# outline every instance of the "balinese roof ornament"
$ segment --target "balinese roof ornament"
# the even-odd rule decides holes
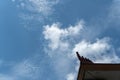
[[[87,58],[86,58],[82,56],[81,57],[77,51],[76,53],[78,58],[81,62],[82,63],[94,63],[92,61]]]

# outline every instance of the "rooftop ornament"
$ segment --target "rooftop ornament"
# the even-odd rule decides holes
[[[88,63],[89,64],[93,63],[91,60],[82,56],[81,57],[77,51],[76,53],[78,58],[82,64],[84,63]]]

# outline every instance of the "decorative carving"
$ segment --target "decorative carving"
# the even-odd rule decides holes
[[[82,63],[94,63],[92,61],[87,58],[84,58],[82,55],[81,57],[77,51],[76,53],[78,58],[81,62]]]

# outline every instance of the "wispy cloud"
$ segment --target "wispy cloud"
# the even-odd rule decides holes
[[[59,0],[50,0],[52,1],[48,0],[18,0],[17,3],[18,1],[18,5],[17,6],[24,9],[31,11],[32,13],[36,12],[34,13],[40,13],[40,14],[45,16],[50,15],[50,12],[51,14],[54,10],[54,8],[53,7],[59,3]],[[15,2],[15,0],[11,0],[14,2]]]
[[[28,63],[28,61],[24,61],[24,62],[19,63],[15,65],[14,66],[12,70],[13,70],[13,75],[19,77],[20,78],[24,78],[32,80],[37,78],[38,76],[38,74],[37,73],[39,68],[37,67],[35,66],[37,65],[35,65],[29,61]]]
[[[0,80],[17,80],[9,75],[8,77],[8,75],[0,74]]]
[[[48,16],[48,15],[52,14],[53,10],[54,12],[53,6],[57,4],[58,4],[59,1],[57,0],[50,0],[52,1],[46,0],[28,0],[26,4],[27,6],[25,7],[29,10],[35,12],[40,13],[44,16]],[[28,3],[29,4],[27,4],[27,3]]]
[[[115,20],[115,21],[120,20],[120,9],[119,11],[120,4],[120,0],[113,0],[113,4],[111,5],[109,15],[109,19],[110,17],[112,21]]]
[[[12,1],[17,3],[17,7],[25,11],[28,11],[30,13],[24,12],[26,13],[22,12],[23,13],[19,16],[22,18],[26,20],[31,20],[36,19],[41,22],[43,22],[46,18],[48,20],[50,16],[54,13],[55,9],[54,6],[58,4],[59,2],[59,0],[19,0],[15,1],[17,0],[12,0]]]
[[[120,8],[119,10],[120,4],[120,0],[112,0],[112,3],[108,10],[108,14],[106,15],[106,19],[102,18],[103,22],[103,24],[107,30],[108,29],[113,28],[120,31],[119,27],[120,23],[119,24],[120,16]]]
[[[41,74],[41,69],[42,69],[40,64],[36,64],[33,62],[33,58],[32,60],[30,59],[26,59],[26,60],[16,63],[15,63],[10,66],[9,67],[8,71],[6,73],[2,73],[1,71],[0,76],[0,80],[25,80],[27,79],[32,80],[39,80],[41,77],[40,72]]]
[[[56,16],[56,12],[57,14],[56,10],[56,6],[60,4],[59,3],[62,1],[58,0],[12,0],[13,3],[15,3],[17,8],[18,8],[19,12],[18,16],[19,16],[22,21],[21,23],[23,26],[25,28],[29,30],[36,30],[36,28],[39,29],[37,28],[42,28],[43,25],[48,23],[49,22],[55,21],[54,20]],[[37,26],[39,25],[40,27]]]

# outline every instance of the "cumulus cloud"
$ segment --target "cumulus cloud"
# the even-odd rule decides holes
[[[116,54],[115,55],[114,50],[112,46],[112,45],[109,44],[109,39],[107,38],[102,38],[104,39],[99,39],[95,42],[93,43],[85,41],[84,40],[77,44],[75,46],[73,50],[74,54],[77,50],[80,54],[80,55],[90,58],[95,62],[106,63],[119,62],[120,60]]]
[[[109,46],[106,42],[108,41],[105,39],[101,39],[103,40],[98,40],[94,43],[93,44],[84,40],[77,44],[76,43],[74,50],[73,48],[74,53],[75,51],[79,51],[81,55],[86,56],[86,54],[90,55],[96,53],[96,54],[103,53],[110,48],[110,44]]]
[[[67,28],[63,29],[60,28],[60,24],[56,23],[52,24],[51,26],[47,25],[43,27],[45,28],[43,34],[45,35],[45,39],[50,41],[49,44],[49,49],[50,47],[53,51],[54,50],[61,47],[61,48],[65,49],[68,48],[69,44],[65,39],[66,37],[70,36],[74,36],[78,35],[83,28],[83,21],[79,21],[75,26],[71,26]]]
[[[46,50],[47,50],[47,54],[48,52],[51,57],[52,54],[52,59],[54,64],[53,65],[55,70],[59,76],[60,77],[64,77],[64,79],[71,80],[75,79],[76,76],[74,75],[76,74],[70,73],[69,72],[72,66],[71,65],[73,61],[72,60],[69,56],[68,58],[68,54],[72,52],[71,51],[72,47],[71,49],[72,43],[74,46],[74,43],[70,42],[72,41],[68,39],[71,38],[75,38],[76,36],[80,36],[82,31],[84,27],[84,21],[80,20],[82,21],[77,22],[74,26],[71,25],[66,28],[61,28],[61,24],[59,23],[53,23],[52,25],[48,25],[44,26],[44,32],[43,30],[44,37],[48,42],[47,46],[48,44],[48,46]],[[62,71],[60,70],[58,69],[62,69]],[[65,68],[66,67],[68,68]]]
[[[86,24],[82,21],[79,21],[76,25],[72,26],[69,26],[65,28],[61,28],[61,25],[57,23],[53,23],[52,25],[48,25],[44,26],[44,32],[43,30],[44,37],[47,41],[47,45],[48,45],[46,50],[48,51],[46,52],[51,54],[49,55],[55,56],[51,58],[55,61],[52,62],[55,62],[54,68],[59,75],[66,76],[66,80],[75,80],[77,75],[77,73],[79,66],[79,61],[78,63],[75,59],[77,59],[75,54],[77,50],[80,54],[81,55],[90,58],[93,62],[104,63],[110,63],[114,62],[116,63],[120,61],[119,57],[116,55],[114,47],[110,44],[110,38],[108,37],[104,37],[100,39],[99,38],[91,41],[83,39],[84,38],[79,38],[79,42],[72,43],[71,39],[68,38],[78,39],[78,38],[74,36],[79,36],[85,35],[82,32],[86,26],[83,24]],[[76,61],[74,68],[70,66],[74,60]],[[67,67],[68,70],[64,70],[65,67]],[[63,71],[58,70],[61,68],[63,69]],[[57,68],[56,66],[57,64]],[[62,63],[59,63],[60,62]]]

